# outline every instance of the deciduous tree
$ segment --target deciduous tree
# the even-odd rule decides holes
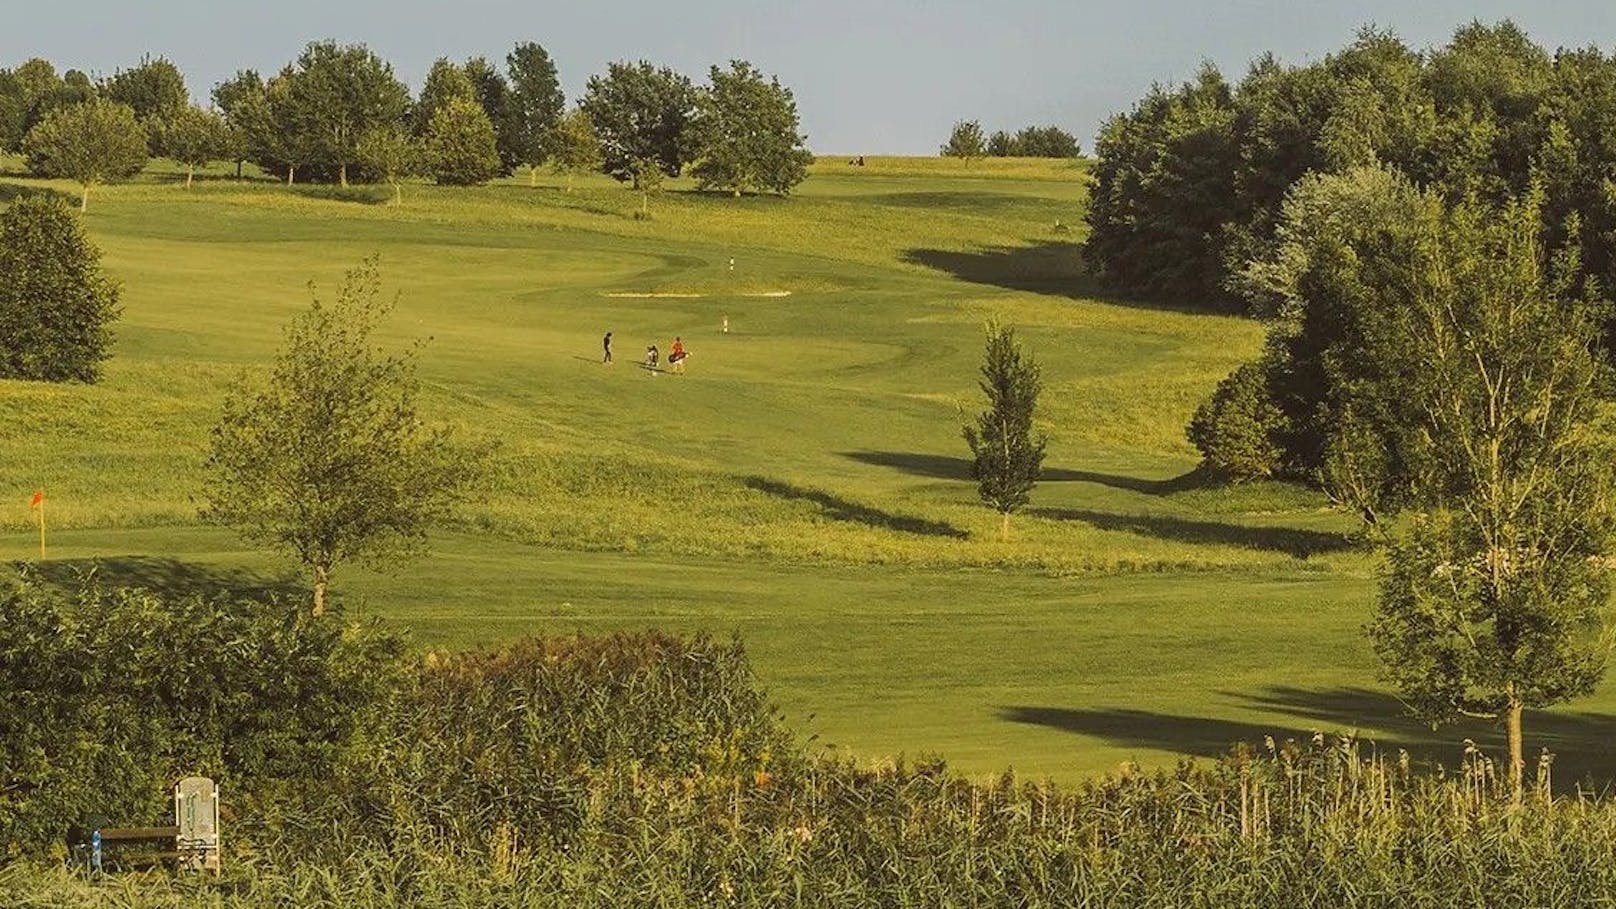
[[[219,114],[193,106],[185,106],[169,118],[157,122],[153,132],[160,146],[168,157],[186,166],[187,171],[186,188],[192,187],[195,170],[211,161],[219,160],[233,153],[232,135],[229,126]]]
[[[391,66],[363,45],[340,46],[334,42],[318,42],[308,45],[298,59],[295,68],[283,74],[287,92],[284,127],[293,132],[292,141],[311,153],[313,163],[328,171],[335,172],[341,185],[347,186],[349,165],[355,161],[358,137],[370,129],[384,127],[400,122],[409,108],[409,91],[395,76]]]
[[[694,109],[695,91],[689,79],[667,68],[658,68],[645,61],[611,63],[606,74],[591,77],[580,106],[591,118],[602,144],[605,171],[621,181],[632,180],[640,161],[655,161],[666,176],[677,177],[690,159],[690,139],[686,129]]]
[[[148,161],[147,134],[127,105],[101,100],[59,108],[31,130],[23,143],[30,170],[45,176],[72,179],[82,185],[81,209],[86,209],[90,188],[95,184],[131,176],[140,171]]]
[[[697,95],[694,115],[689,126],[694,163],[690,171],[702,189],[721,189],[737,195],[749,190],[768,190],[784,195],[805,178],[812,156],[804,147],[795,103],[790,91],[775,78],[767,79],[748,62],[733,60],[727,70],[715,66],[710,69],[710,84]]]
[[[949,139],[941,148],[940,153],[944,156],[970,160],[983,157],[986,152],[986,143],[980,122],[973,120],[962,120],[956,122],[951,132]]]
[[[394,189],[394,202],[402,202],[402,180],[421,173],[423,158],[420,142],[400,127],[374,129],[361,136],[357,149],[359,163],[380,177]]]
[[[527,42],[516,46],[507,58],[510,92],[505,121],[500,132],[500,153],[509,168],[524,164],[530,169],[530,185],[536,181],[537,168],[552,152],[552,137],[561,120],[565,102],[556,67],[545,49],[537,43]]]
[[[312,573],[312,613],[324,612],[333,568],[350,560],[382,566],[424,549],[427,531],[444,519],[461,493],[475,482],[481,452],[455,443],[446,429],[425,427],[418,415],[415,358],[420,345],[403,354],[384,354],[374,344],[372,334],[393,305],[382,296],[378,265],[373,258],[348,274],[331,305],[319,300],[292,322],[267,383],[240,382],[228,393],[206,466],[206,519],[234,527],[250,540],[288,551]]]
[[[494,128],[486,114],[474,100],[456,98],[448,101],[437,111],[428,127],[424,142],[427,167],[437,182],[444,185],[474,185],[484,183],[498,174],[500,169]]]
[[[553,133],[551,159],[556,171],[566,176],[566,191],[571,192],[574,174],[598,171],[602,164],[603,156],[599,140],[595,133],[592,121],[582,110],[575,110],[562,116]]]

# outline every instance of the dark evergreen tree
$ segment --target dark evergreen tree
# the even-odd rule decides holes
[[[1040,367],[1017,344],[1013,328],[990,322],[987,328],[987,341],[979,386],[988,399],[988,408],[979,415],[974,425],[967,425],[962,433],[973,454],[972,476],[977,482],[980,499],[1001,514],[1001,539],[1008,540],[1010,515],[1028,504],[1031,490],[1039,477],[1045,449],[1045,438],[1033,434],[1033,417],[1042,384]]]

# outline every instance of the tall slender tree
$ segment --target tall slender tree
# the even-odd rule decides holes
[[[1040,366],[1017,344],[1013,328],[990,321],[986,328],[987,339],[979,386],[988,399],[988,408],[977,417],[975,424],[964,427],[963,434],[973,456],[971,474],[977,482],[980,499],[1001,514],[1001,540],[1008,540],[1010,515],[1025,506],[1040,475],[1046,440],[1033,432],[1034,413],[1042,385]]]
[[[505,117],[500,130],[500,155],[509,169],[523,164],[530,170],[530,185],[536,183],[537,169],[551,153],[551,142],[565,105],[565,96],[560,86],[557,69],[546,50],[538,43],[526,42],[516,46],[506,59],[510,90]]]

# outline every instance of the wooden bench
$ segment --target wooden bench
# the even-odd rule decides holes
[[[96,874],[104,871],[104,846],[115,843],[166,842],[170,848],[143,855],[151,863],[168,860],[196,870],[220,871],[218,823],[218,788],[210,779],[199,777],[189,777],[176,784],[174,789],[175,825],[144,827],[98,827],[92,832],[88,849],[89,869]]]

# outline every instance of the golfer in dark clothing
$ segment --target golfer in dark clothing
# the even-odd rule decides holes
[[[608,331],[603,338],[603,363],[612,363],[612,352],[611,348],[612,338],[612,332]]]

